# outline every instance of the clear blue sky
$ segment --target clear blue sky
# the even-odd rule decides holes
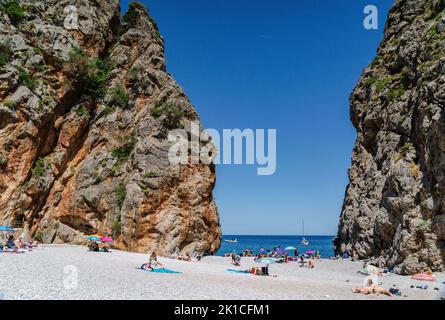
[[[292,0],[144,0],[165,38],[168,69],[183,88],[199,112],[204,127],[221,130],[225,128],[277,128],[277,172],[272,176],[257,176],[255,166],[217,166],[217,186],[215,192],[224,234],[249,234],[280,235],[301,234],[301,219],[305,218],[306,234],[336,234],[338,220],[347,183],[347,174],[356,131],[349,121],[349,96],[362,71],[373,59],[383,34],[384,23],[392,0],[341,0],[337,1],[315,0],[298,1]],[[363,8],[369,4],[375,4],[379,9],[379,31],[365,30],[363,26]]]

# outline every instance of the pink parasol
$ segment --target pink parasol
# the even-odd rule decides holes
[[[109,243],[113,242],[113,239],[108,237],[104,237],[100,239],[100,241],[105,243]]]

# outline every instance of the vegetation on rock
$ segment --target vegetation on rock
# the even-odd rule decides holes
[[[4,66],[5,64],[9,62],[11,55],[12,57],[12,52],[8,45],[4,44],[5,43],[0,43],[0,67]]]
[[[3,4],[0,9],[3,13],[7,14],[12,24],[16,25],[17,24],[21,22],[25,15],[25,11],[18,0],[6,0]]]
[[[32,91],[34,91],[37,85],[38,81],[38,80],[29,74],[27,70],[23,68],[19,68],[19,82],[23,85],[27,87]]]

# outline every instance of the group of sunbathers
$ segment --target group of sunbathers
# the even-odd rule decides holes
[[[338,254],[334,257],[329,258],[332,260],[341,260],[339,259],[345,260],[358,261],[359,259],[357,252],[355,250],[349,251],[350,250],[346,250],[341,254],[342,255]]]
[[[26,251],[30,251],[34,248],[38,246],[38,242],[37,241],[31,242],[25,242],[22,237],[20,237],[16,240],[15,240],[13,235],[8,235],[5,240],[0,240],[0,252],[24,253]]]

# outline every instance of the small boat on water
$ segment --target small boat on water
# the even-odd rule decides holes
[[[237,239],[233,239],[231,240],[224,240],[224,242],[231,243],[236,243],[239,241]]]

